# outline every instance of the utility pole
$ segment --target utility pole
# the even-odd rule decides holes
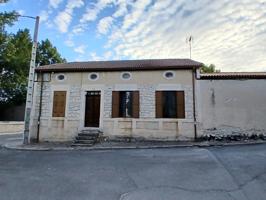
[[[39,24],[39,16],[35,17],[23,16],[21,17],[27,17],[35,19],[35,24],[33,41],[31,57],[30,63],[30,67],[28,79],[27,95],[26,99],[26,103],[25,114],[24,123],[23,144],[29,144],[30,140],[29,135],[30,122],[30,118],[32,107],[33,94],[34,80],[35,66],[37,47],[37,40]]]

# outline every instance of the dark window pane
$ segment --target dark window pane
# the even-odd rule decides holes
[[[124,92],[120,92],[120,103],[119,116],[122,117],[132,117],[132,109],[133,105],[132,107],[133,101],[132,102],[133,98],[133,93],[128,91],[122,91]]]
[[[176,92],[174,91],[164,91],[163,94],[163,117],[166,118],[175,118],[177,117],[176,110],[177,112],[176,101],[177,103],[176,96]]]

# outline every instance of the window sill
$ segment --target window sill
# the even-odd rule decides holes
[[[64,117],[52,117],[52,120],[64,120],[66,118]]]

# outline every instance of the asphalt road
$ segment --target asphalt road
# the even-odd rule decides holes
[[[74,200],[84,199],[101,200],[173,200],[247,200],[266,200],[266,144],[257,145],[226,147],[198,148],[155,149],[131,150],[96,151],[18,151],[0,148],[0,200],[51,200],[55,199]]]

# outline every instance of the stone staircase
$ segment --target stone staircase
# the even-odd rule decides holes
[[[101,132],[99,130],[95,130],[93,129],[91,130],[81,130],[76,137],[72,145],[73,146],[92,146],[99,141],[99,137]]]

